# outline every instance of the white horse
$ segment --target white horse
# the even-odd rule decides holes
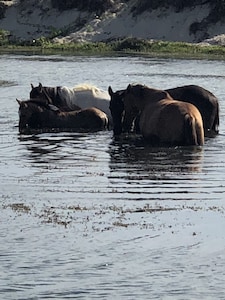
[[[95,107],[101,110],[106,113],[111,121],[111,113],[109,107],[110,97],[107,91],[104,91],[92,85],[86,84],[82,84],[71,88],[65,87],[67,86],[49,87],[43,86],[40,82],[37,87],[34,87],[32,83],[31,86],[30,99],[41,98],[45,98],[49,104],[53,104],[65,110],[70,111],[78,108],[82,109],[90,107]]]

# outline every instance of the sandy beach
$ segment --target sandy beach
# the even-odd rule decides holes
[[[205,41],[211,44],[224,44],[224,40],[225,24],[218,22],[203,29],[195,32],[190,30],[192,25],[201,22],[209,15],[210,8],[207,4],[183,9],[178,13],[172,8],[163,8],[150,11],[146,11],[139,15],[134,16],[129,5],[122,3],[113,10],[108,11],[100,16],[90,13],[73,9],[60,12],[58,10],[51,7],[51,0],[43,1],[37,4],[36,1],[32,0],[29,7],[19,4],[15,1],[2,1],[8,5],[8,7],[5,13],[5,17],[0,20],[0,28],[9,31],[14,38],[21,40],[31,40],[39,38],[43,36],[51,36],[59,34],[54,42],[64,43],[78,41],[104,41],[121,38],[130,37],[148,39],[174,41],[181,41],[193,43],[201,42]]]

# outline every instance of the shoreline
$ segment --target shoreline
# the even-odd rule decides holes
[[[0,54],[23,54],[46,55],[70,55],[79,56],[84,55],[93,56],[98,55],[107,56],[128,55],[134,56],[134,55],[164,58],[193,59],[200,59],[221,60],[225,59],[225,46],[201,44],[178,42],[154,41],[145,40],[145,39],[128,38],[127,39],[106,43],[102,42],[71,43],[67,44],[52,43],[49,41],[43,41],[43,43],[39,45],[25,45],[11,44],[7,43],[3,45],[0,45]]]

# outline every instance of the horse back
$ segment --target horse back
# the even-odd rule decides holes
[[[159,101],[148,106],[147,109],[142,112],[140,119],[140,129],[144,137],[147,138],[158,137],[161,142],[166,144],[189,145],[203,145],[204,141],[204,135],[203,124],[201,115],[199,111],[195,106],[190,103],[183,102],[175,100],[167,99],[163,99]]]
[[[93,107],[87,107],[89,108],[82,109],[78,111],[73,111],[65,113],[73,120],[74,116],[76,119],[77,125],[78,123],[81,128],[89,128],[98,129],[96,128],[104,129],[108,128],[109,124],[108,116],[104,112],[97,108]]]
[[[88,89],[81,88],[79,89],[73,88],[69,88],[64,86],[63,85],[58,92],[60,97],[67,106],[72,110],[73,109],[77,109],[78,106],[80,109],[84,109],[90,107],[96,107],[103,111],[109,116],[110,116],[109,103],[110,99],[109,94],[103,91],[102,92],[92,92],[96,90],[90,88]]]

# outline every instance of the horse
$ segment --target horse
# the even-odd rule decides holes
[[[169,93],[172,98],[181,101],[190,103],[196,106],[200,112],[202,116],[203,121],[204,133],[205,136],[210,136],[218,134],[219,120],[219,103],[217,97],[209,91],[199,86],[195,85],[187,85],[183,86],[173,88],[164,90]],[[114,128],[115,133],[120,131],[121,123],[119,119],[123,114],[120,112],[122,104],[122,98],[125,90],[121,90],[117,92],[113,92],[111,87],[109,87],[108,92],[111,98],[110,103],[111,110],[111,114],[114,114],[113,118]],[[113,109],[114,106],[118,108]]]
[[[202,87],[195,85],[187,85],[178,87],[164,90],[169,93],[172,98],[178,100],[191,103],[197,107],[200,112],[202,116],[205,136],[210,135],[214,135],[218,134],[219,130],[218,131],[219,123],[219,102],[217,98],[214,94],[207,90]]]
[[[54,105],[50,104],[46,104],[46,102],[41,99],[31,99],[23,101],[18,99],[16,99],[19,105],[19,133],[25,133],[31,131],[39,130],[43,131],[47,131],[55,129],[61,131],[78,131],[80,130],[85,132],[92,131],[103,130],[108,128],[108,118],[106,114],[102,111],[97,108],[93,107],[68,112],[62,111]]]
[[[61,110],[68,111],[87,108],[88,107],[95,107],[101,110],[107,114],[110,121],[111,119],[111,114],[109,108],[109,104],[110,98],[107,92],[100,89],[94,86],[87,84],[82,84],[71,88],[64,86],[49,87],[43,86],[40,82],[39,85],[35,87],[31,84],[30,98],[33,99],[40,98],[45,98],[47,103],[55,105],[61,109]]]
[[[174,100],[166,91],[150,88],[140,84],[135,85],[128,85],[127,89],[123,92],[123,99],[124,111],[123,128],[129,132],[132,126],[134,119],[139,115],[139,122],[140,132],[144,139],[155,145],[196,146],[202,146],[204,143],[204,133],[202,117],[198,109],[191,103]]]

